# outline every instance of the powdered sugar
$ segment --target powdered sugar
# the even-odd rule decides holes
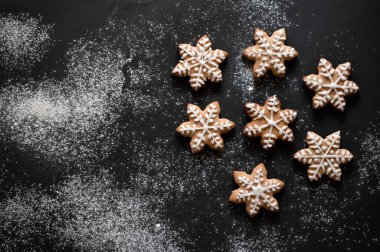
[[[358,159],[358,166],[359,185],[366,188],[367,192],[372,194],[379,193],[380,189],[380,132],[378,127],[378,123],[370,123],[367,129],[362,131],[362,134],[355,141],[360,141],[361,145],[361,151],[362,155]]]
[[[287,15],[287,11],[294,2],[287,0],[280,1],[272,0],[243,0],[236,4],[232,4],[232,9],[240,14],[241,23],[248,27],[259,27],[265,30],[269,28],[280,27],[286,27],[292,24],[291,23]]]
[[[121,106],[123,78],[120,68],[123,64],[123,57],[119,51],[110,49],[101,43],[94,45],[90,42],[79,41],[68,53],[69,61],[67,76],[61,81],[46,78],[41,81],[29,80],[14,82],[12,86],[3,91],[0,100],[4,123],[3,134],[7,134],[20,148],[41,154],[43,159],[47,159],[49,163],[60,163],[62,167],[79,166],[91,160],[93,164],[107,157],[115,141],[113,128],[118,117],[114,112],[115,108]]]
[[[239,227],[237,223],[235,224],[233,234],[228,237],[228,241],[227,245],[228,251],[237,251],[241,252],[256,251],[283,251],[292,250],[294,244],[301,243],[306,241],[305,237],[301,236],[294,236],[294,231],[292,228],[288,228],[286,234],[281,233],[280,231],[283,227],[280,228],[281,225],[263,225],[259,230],[254,227]]]
[[[64,101],[56,101],[52,99],[42,92],[40,89],[33,97],[29,97],[24,100],[13,109],[18,112],[14,113],[18,118],[18,120],[23,120],[21,119],[29,117],[32,115],[39,121],[57,123],[68,120],[66,119],[70,113],[70,108],[68,102]]]
[[[41,250],[47,244],[52,244],[55,249],[72,248],[76,250],[107,251],[111,250],[124,251],[180,251],[180,245],[176,238],[176,234],[168,227],[168,221],[163,218],[154,198],[143,197],[127,189],[119,189],[113,185],[112,178],[105,173],[97,177],[91,176],[80,177],[76,175],[63,184],[56,187],[54,192],[42,192],[40,188],[26,190],[22,189],[5,201],[0,203],[0,217],[3,227],[9,235],[0,234],[0,239],[3,241],[0,248],[7,250],[19,249],[23,247],[34,250]],[[35,238],[39,242],[32,242]]]
[[[50,35],[53,26],[49,25],[43,24],[41,16],[33,17],[25,12],[17,15],[10,14],[4,15],[0,15],[0,54],[1,62],[0,66],[4,67],[8,70],[13,70],[15,69],[28,71],[30,68],[29,64],[33,64],[41,61],[48,49],[52,41]]]

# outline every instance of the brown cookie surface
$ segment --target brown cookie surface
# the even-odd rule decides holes
[[[267,171],[263,163],[261,163],[255,167],[250,175],[242,171],[234,171],[233,175],[235,183],[239,184],[239,188],[233,191],[229,198],[229,201],[239,204],[244,203],[246,204],[246,210],[250,217],[257,215],[261,207],[263,207],[270,211],[279,211],[279,206],[277,200],[273,196],[273,194],[278,193],[282,188],[285,184],[281,180],[275,179],[267,179]]]
[[[173,76],[182,77],[190,76],[189,82],[193,90],[197,90],[202,87],[207,79],[213,82],[222,82],[222,73],[220,69],[219,70],[219,65],[225,60],[228,55],[228,53],[222,50],[216,49],[217,50],[212,50],[210,41],[207,35],[205,35],[199,39],[195,47],[189,44],[179,44],[179,52],[181,56],[181,60],[175,67],[172,72]]]
[[[346,105],[345,96],[354,94],[358,92],[359,88],[356,83],[347,79],[350,74],[351,68],[350,61],[340,65],[335,69],[333,68],[331,63],[322,57],[318,65],[318,74],[316,75],[312,74],[305,77],[303,79],[307,87],[317,93],[315,95],[313,98],[313,107],[315,109],[324,107],[327,103],[331,103],[333,107],[340,111],[344,111],[345,105]]]
[[[264,149],[267,149],[273,147],[277,139],[279,138],[284,141],[293,141],[294,138],[292,130],[288,126],[288,124],[292,123],[295,119],[298,113],[294,110],[289,109],[281,110],[281,105],[279,99],[274,95],[267,99],[263,107],[258,104],[254,103],[247,102],[245,106],[245,111],[248,116],[253,120],[246,125],[243,131],[243,134],[248,137],[261,137],[261,143]]]
[[[233,122],[227,119],[219,118],[220,110],[219,102],[212,102],[203,111],[197,106],[192,104],[188,104],[187,109],[187,113],[190,120],[181,124],[176,130],[180,134],[183,136],[192,138],[190,144],[191,149],[192,153],[197,153],[204,149],[205,145],[206,145],[215,150],[220,151],[224,151],[224,142],[220,134],[226,133],[232,130],[236,126]]]
[[[327,174],[330,178],[340,182],[341,174],[342,174],[341,169],[339,165],[347,163],[354,157],[351,152],[345,149],[340,149],[340,131],[333,133],[329,135],[324,139],[320,136],[314,133],[309,131],[306,138],[306,142],[309,148],[303,149],[294,154],[294,158],[303,164],[308,164],[308,176],[311,181],[317,181],[323,174]]]
[[[254,33],[254,38],[256,45],[246,48],[243,52],[243,56],[249,60],[255,62],[253,68],[253,74],[255,78],[263,77],[269,69],[275,76],[282,78],[285,76],[286,67],[283,62],[291,60],[298,56],[298,52],[292,47],[284,45],[286,38],[285,29],[282,28],[274,32],[270,38],[267,33],[257,28]]]

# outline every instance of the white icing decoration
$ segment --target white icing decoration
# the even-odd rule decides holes
[[[341,170],[338,164],[344,164],[350,161],[354,157],[348,150],[344,149],[339,149],[340,145],[340,131],[334,133],[329,135],[324,139],[318,135],[312,132],[308,132],[307,135],[306,142],[309,148],[301,150],[294,154],[294,158],[300,162],[309,165],[308,170],[308,176],[311,181],[316,181],[325,173],[331,178],[335,180],[340,181],[341,174]]]
[[[222,73],[219,68],[219,64],[223,62],[228,55],[228,53],[224,51],[218,49],[212,50],[210,41],[206,34],[198,40],[196,47],[194,47],[189,44],[180,44],[179,46],[181,58],[180,62],[176,65],[172,72],[173,75],[180,77],[190,76],[190,80],[189,82],[191,86],[194,90],[197,90],[205,84],[206,79],[207,79],[213,82],[222,82]]]
[[[261,136],[262,140],[263,148],[266,149],[273,147],[277,138],[276,134],[278,134],[282,140],[287,141],[293,141],[294,137],[292,131],[287,125],[294,121],[297,115],[296,111],[288,109],[282,110],[280,108],[280,103],[277,97],[275,95],[267,99],[264,106],[261,106],[255,103],[245,103],[246,111],[249,117],[252,118],[252,122],[247,124],[243,131],[246,136],[250,137],[254,137]],[[266,114],[268,110],[270,113],[269,118]],[[263,118],[266,123],[262,123]]]
[[[330,102],[337,110],[343,111],[345,107],[346,103],[344,98],[346,95],[350,95],[356,93],[359,89],[356,83],[348,80],[347,79],[350,74],[351,66],[349,62],[342,64],[338,65],[336,69],[333,68],[330,62],[322,58],[319,63],[318,68],[318,75],[311,74],[307,76],[303,79],[307,87],[316,92],[315,96],[313,98],[313,108],[319,108],[323,107]]]
[[[280,29],[274,32],[270,38],[263,30],[256,29],[254,36],[254,39],[257,45],[249,47],[244,50],[243,54],[248,60],[255,61],[254,70],[254,76],[259,77],[264,76],[270,68],[274,74],[281,77],[285,75],[286,68],[284,64],[284,60],[290,60],[296,57],[298,54],[295,49],[289,46],[284,45],[286,38],[285,33],[285,29]]]
[[[227,119],[219,119],[220,109],[219,102],[213,102],[207,106],[203,112],[198,106],[192,104],[188,104],[187,113],[189,118],[189,122],[182,123],[177,129],[180,134],[187,137],[192,137],[190,144],[193,154],[202,150],[206,144],[213,149],[218,150],[223,150],[224,147],[223,140],[220,135],[223,133],[229,132],[235,126],[234,123]]]
[[[247,206],[246,209],[249,215],[253,216],[257,214],[262,206],[271,211],[279,211],[278,201],[272,195],[280,191],[284,184],[283,182],[277,179],[267,179],[267,172],[265,166],[262,164],[260,164],[254,168],[251,175],[244,172],[234,172],[235,181],[240,187],[231,194],[230,201],[238,203],[246,203]]]

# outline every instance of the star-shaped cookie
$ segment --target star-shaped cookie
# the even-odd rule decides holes
[[[348,62],[341,64],[335,69],[333,68],[331,63],[322,57],[318,65],[318,75],[311,74],[303,78],[305,83],[308,88],[316,92],[315,96],[313,98],[313,108],[317,109],[323,107],[328,103],[332,103],[333,107],[343,112],[346,104],[345,96],[354,94],[358,92],[359,88],[355,82],[347,80],[347,79],[350,74],[351,64]]]
[[[309,131],[306,138],[306,142],[309,148],[303,149],[294,154],[294,158],[303,164],[308,164],[308,178],[312,181],[317,181],[322,175],[326,173],[330,178],[340,182],[341,175],[341,171],[340,164],[344,164],[350,161],[353,157],[349,150],[344,149],[340,149],[340,131],[334,133],[329,135],[324,139],[318,135],[314,133]]]
[[[281,190],[285,183],[277,179],[267,179],[267,171],[263,163],[261,163],[255,167],[250,175],[244,172],[240,171],[234,171],[233,175],[235,181],[239,186],[239,188],[233,191],[229,198],[229,201],[239,204],[244,202],[246,205],[246,210],[250,217],[257,215],[261,207],[263,207],[270,211],[279,211],[278,201],[273,197],[273,194],[277,193]]]
[[[267,33],[257,28],[254,33],[254,39],[257,45],[246,48],[243,52],[243,56],[249,60],[255,62],[253,68],[253,73],[255,78],[263,77],[269,69],[276,76],[282,78],[285,76],[286,66],[285,68],[284,61],[288,61],[293,59],[298,56],[298,52],[292,47],[284,45],[286,38],[285,29],[282,28],[274,32],[270,38]]]
[[[231,121],[227,119],[219,119],[220,109],[219,102],[212,102],[203,111],[197,106],[192,104],[188,104],[187,109],[187,113],[190,120],[181,124],[176,130],[180,134],[186,137],[192,137],[190,144],[192,153],[197,153],[204,149],[205,144],[206,145],[215,150],[219,151],[223,151],[224,147],[223,139],[221,138],[221,134],[231,131],[234,128],[235,124]]]
[[[246,102],[245,107],[245,111],[248,116],[252,119],[252,122],[248,123],[243,130],[243,134],[248,137],[257,137],[261,136],[261,143],[264,149],[267,149],[273,147],[277,138],[279,138],[284,141],[293,141],[294,138],[292,130],[287,126],[296,119],[297,113],[295,110],[287,109],[281,110],[281,105],[279,99],[274,95],[267,99],[264,106],[261,106],[255,103]]]
[[[181,77],[190,76],[190,80],[189,82],[193,90],[197,90],[202,87],[207,79],[213,82],[222,82],[222,73],[220,69],[219,70],[219,65],[225,60],[228,55],[228,53],[222,50],[216,49],[217,50],[212,50],[210,41],[207,35],[203,35],[198,41],[196,46],[194,47],[189,44],[179,44],[179,52],[181,56],[181,60],[175,67],[172,72],[173,76]]]

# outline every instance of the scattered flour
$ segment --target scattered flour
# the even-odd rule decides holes
[[[177,251],[181,250],[176,233],[170,230],[168,221],[163,218],[156,200],[147,196],[143,196],[122,187],[115,186],[110,176],[106,172],[98,176],[75,176],[70,178],[64,183],[47,192],[43,192],[41,188],[29,189],[21,189],[12,196],[0,203],[0,218],[4,232],[0,232],[1,250],[17,250],[22,248],[28,250],[43,250],[44,246],[51,244],[55,249],[62,250],[71,248],[75,250],[94,251]]]
[[[1,60],[0,66],[8,70],[15,70],[13,69],[29,71],[30,69],[30,64],[34,64],[42,60],[43,57],[52,43],[50,36],[53,26],[49,25],[43,24],[41,16],[33,17],[28,14],[22,13],[17,15],[11,14],[6,14],[0,15],[0,56]]]
[[[293,5],[293,2],[289,0],[284,0],[280,1],[274,0],[243,0],[236,3],[231,0],[226,1],[233,4],[229,5],[229,4],[224,5],[227,7],[232,7],[232,9],[240,14],[240,21],[244,26],[251,27],[257,27],[265,30],[268,29],[272,29],[278,27],[287,27],[291,25],[291,23],[287,16],[287,12],[290,6]]]
[[[121,70],[123,63],[123,56],[119,51],[110,49],[105,43],[95,44],[91,42],[78,41],[76,45],[68,53],[69,63],[66,77],[61,81],[46,78],[40,81],[28,79],[14,83],[8,88],[3,90],[0,96],[1,112],[3,120],[2,126],[2,134],[4,134],[22,150],[36,153],[41,159],[50,164],[59,164],[63,167],[68,168],[82,167],[84,165],[93,165],[107,157],[116,141],[116,124],[118,116],[114,111],[121,106],[123,78]]]
[[[358,166],[359,185],[366,188],[368,193],[374,194],[380,192],[380,131],[377,123],[371,123],[366,130],[364,130],[356,140],[361,142],[361,154],[358,158]]]
[[[148,93],[151,83],[155,75],[151,65],[145,65],[138,61],[137,67],[128,65],[131,61],[119,47],[120,40],[125,43],[125,37],[134,52],[140,50],[132,47],[138,45],[139,41],[131,40],[128,36],[129,30],[120,34],[123,29],[121,25],[111,21],[95,34],[74,42],[72,47],[66,54],[68,61],[66,72],[66,77],[62,80],[50,79],[36,80],[28,78],[21,80],[8,80],[9,87],[1,91],[0,98],[0,112],[3,118],[2,133],[22,150],[31,152],[50,165],[55,164],[62,168],[72,170],[78,168],[89,169],[109,156],[119,137],[118,122],[122,110],[142,118],[158,108],[158,99]]]
[[[260,229],[250,226],[249,228],[252,230],[248,230],[248,227],[244,228],[240,227],[239,228],[237,223],[235,228],[234,226],[234,234],[228,236],[228,246],[227,244],[228,251],[237,251],[241,252],[256,251],[284,251],[293,250],[295,244],[302,242],[306,242],[305,238],[293,236],[294,229],[289,228],[287,234],[282,234],[278,231],[285,227],[280,227],[276,225],[271,226],[269,225],[264,225],[260,227]]]

